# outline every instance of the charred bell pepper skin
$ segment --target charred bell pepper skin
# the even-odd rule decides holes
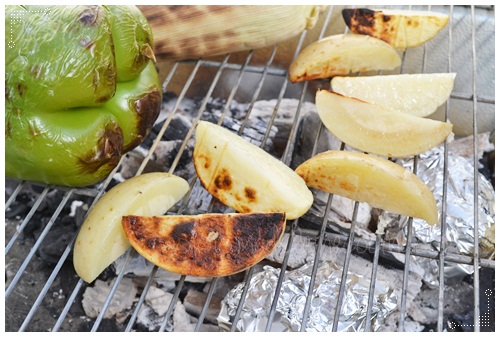
[[[115,168],[123,154],[140,144],[150,131],[161,109],[162,94],[152,52],[153,37],[147,21],[139,10],[133,6],[6,6],[5,35],[5,52],[6,58],[5,81],[5,173],[9,177],[55,185],[85,186],[97,183],[103,179]]]

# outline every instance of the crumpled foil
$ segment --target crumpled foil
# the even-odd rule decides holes
[[[286,272],[281,289],[272,326],[270,331],[300,331],[307,296],[314,263],[310,262],[297,269]],[[325,331],[332,331],[333,322],[342,275],[342,267],[330,261],[320,262],[318,267],[308,316],[305,330],[318,332]],[[239,320],[236,324],[236,331],[252,332],[265,331],[280,271],[270,266],[264,266],[262,272],[258,273],[252,277]],[[364,331],[366,319],[370,280],[356,274],[348,272],[344,297],[339,318],[338,331]],[[376,284],[370,322],[372,331],[376,331],[385,317],[397,307],[397,296],[392,289]],[[230,291],[222,302],[221,310],[217,319],[221,329],[229,331],[237,309],[244,287],[243,282]]]
[[[448,153],[448,177],[446,217],[446,253],[472,255],[474,250],[474,164],[464,157]],[[442,148],[438,147],[419,156],[417,163],[417,174],[433,192],[437,203],[439,218],[437,226],[429,226],[423,219],[413,218],[413,240],[419,243],[414,247],[439,250],[441,239],[441,229],[443,190],[443,169],[444,157]],[[478,174],[478,231],[480,239],[480,257],[488,258],[494,255],[495,244],[494,235],[495,213],[495,192],[492,185],[483,175]],[[402,230],[395,236],[399,244],[406,244],[408,217],[384,212],[380,218],[379,227],[379,233],[387,227],[396,227]],[[438,260],[414,256],[414,261],[424,269],[424,281],[431,287],[438,286],[439,269]],[[444,279],[462,278],[466,275],[473,273],[473,265],[451,263],[445,262],[444,271]],[[413,169],[413,159],[398,160],[398,163],[411,170]]]

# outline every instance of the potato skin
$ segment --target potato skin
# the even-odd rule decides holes
[[[185,275],[205,277],[217,277],[229,275],[245,270],[260,261],[272,251],[281,238],[285,228],[285,213],[254,213],[246,214],[232,213],[230,214],[206,214],[194,216],[154,216],[150,217],[132,216],[123,216],[122,223],[125,233],[132,245],[140,254],[159,267],[172,272]]]

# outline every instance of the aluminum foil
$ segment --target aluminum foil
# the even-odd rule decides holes
[[[285,273],[272,325],[270,331],[300,331],[307,296],[314,263],[310,262],[297,269]],[[318,267],[310,308],[307,319],[305,330],[317,332],[332,331],[333,322],[342,275],[342,267],[330,261],[324,261]],[[254,332],[264,331],[269,318],[270,310],[277,285],[280,270],[269,266],[263,266],[264,270],[252,277],[239,320],[236,324],[236,331]],[[366,319],[370,280],[348,271],[343,303],[340,308],[341,312],[337,331],[364,331]],[[397,296],[392,289],[376,284],[370,322],[372,331],[377,331],[385,317],[397,307]],[[220,329],[230,331],[245,284],[241,283],[230,291],[223,300],[218,320]]]
[[[474,168],[470,160],[464,157],[448,153],[448,180],[446,208],[446,252],[458,254],[472,255],[474,248]],[[495,194],[492,184],[480,173],[478,179],[478,231],[480,239],[480,256],[485,259],[494,255],[495,244],[494,235],[495,213]],[[440,223],[442,218],[443,184],[443,167],[444,157],[442,148],[436,148],[431,151],[421,154],[417,162],[417,174],[433,192],[437,203]],[[441,239],[441,226],[429,226],[424,220],[413,218],[413,238],[417,243],[415,247],[439,250]],[[380,219],[379,231],[391,227],[400,229],[399,235],[394,236],[399,244],[406,244],[408,217],[387,213],[383,213]],[[424,281],[430,286],[438,286],[439,269],[437,260],[414,256],[414,260],[424,269]],[[473,272],[473,266],[469,265],[445,262],[444,274],[445,279],[460,278]],[[411,170],[413,169],[413,159],[399,161],[398,163]]]

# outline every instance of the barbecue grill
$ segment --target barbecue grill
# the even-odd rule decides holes
[[[436,38],[421,46],[401,52],[403,63],[395,72],[378,73],[405,73],[458,72],[455,87],[450,99],[432,118],[457,121],[466,125],[461,132],[473,135],[472,149],[474,164],[474,253],[470,255],[451,253],[445,249],[446,225],[441,228],[441,244],[430,249],[421,248],[414,243],[411,222],[406,228],[406,245],[388,242],[379,233],[373,241],[355,235],[356,221],[345,231],[331,230],[327,207],[324,216],[289,221],[286,232],[288,233],[284,258],[281,262],[277,290],[282,286],[290,254],[299,237],[306,236],[314,242],[316,251],[311,276],[313,284],[324,246],[333,244],[346,249],[335,312],[330,330],[338,331],[341,306],[351,259],[355,251],[363,251],[372,262],[368,303],[373,303],[377,273],[385,255],[395,253],[404,256],[403,275],[397,329],[404,332],[407,305],[408,277],[413,256],[437,261],[439,295],[434,304],[438,313],[435,331],[449,330],[445,320],[445,263],[470,265],[474,268],[470,277],[473,287],[473,323],[469,330],[480,331],[495,323],[482,319],[489,313],[480,310],[480,300],[486,290],[494,293],[494,289],[481,288],[482,277],[492,277],[480,271],[495,269],[494,255],[484,259],[479,255],[478,186],[480,165],[479,134],[487,131],[492,120],[486,120],[494,111],[494,6],[410,6],[415,10],[429,10],[450,14],[450,22]],[[131,248],[123,257],[124,261],[112,282],[99,314],[94,318],[87,318],[85,326],[71,324],[77,316],[81,319],[80,298],[89,285],[77,277],[71,265],[72,247],[78,231],[69,225],[66,232],[53,233],[57,223],[68,219],[67,210],[77,204],[73,200],[80,197],[95,202],[111,187],[124,164],[125,156],[116,169],[99,185],[82,188],[65,188],[57,186],[45,186],[24,181],[6,180],[6,241],[5,262],[11,272],[6,274],[5,302],[7,331],[72,331],[76,330],[107,331],[105,312],[113,302],[119,285],[127,278],[126,265],[135,253]],[[320,80],[291,85],[287,78],[287,67],[283,60],[290,60],[311,41],[336,33],[348,33],[340,14],[341,6],[331,6],[324,12],[316,30],[304,32],[284,48],[282,43],[266,49],[204,59],[169,62],[160,72],[164,78],[163,91],[173,97],[170,105],[163,107],[169,112],[156,127],[156,136],[143,146],[147,151],[135,174],[145,172],[163,135],[174,131],[173,118],[182,112],[183,101],[198,98],[197,114],[191,116],[192,124],[183,141],[176,147],[168,172],[176,174],[198,120],[207,117],[203,114],[214,97],[223,99],[223,110],[217,122],[221,124],[233,101],[247,104],[246,115],[237,132],[243,135],[256,101],[273,99],[274,109],[259,145],[264,148],[276,120],[277,113],[284,99],[299,100],[290,131],[283,146],[281,159],[287,164],[291,164],[294,147],[298,139],[299,120],[303,103],[312,101],[317,88],[328,88],[329,82]],[[159,270],[153,267],[141,286],[140,295],[123,326],[124,331],[136,331],[138,313]],[[172,290],[172,300],[167,304],[159,331],[167,330],[177,299],[182,297],[188,278],[180,276]],[[220,278],[207,280],[208,290],[194,329],[200,331]],[[39,261],[47,253],[47,243],[64,235],[66,246],[48,263]],[[240,274],[243,284],[243,299],[257,270],[257,265]],[[168,214],[181,214],[196,195],[189,192]],[[448,183],[448,142],[443,145],[444,153],[443,190],[451,189]],[[317,153],[320,132],[325,132],[322,126],[308,131],[316,136],[312,153]],[[265,330],[270,330],[278,299],[275,295]],[[455,110],[470,110],[470,119],[463,123],[455,114]],[[244,303],[242,299],[231,322],[238,322]],[[67,294],[54,291],[61,283],[72,289]],[[311,306],[311,290],[304,306],[304,318]],[[198,182],[194,174],[188,179],[193,189]],[[36,193],[36,198],[29,200],[23,197],[28,192]],[[41,209],[51,209],[51,215],[39,216]],[[220,207],[215,200],[211,200],[208,210]],[[356,219],[359,206],[356,202],[351,219]],[[414,159],[413,171],[418,175],[417,163],[418,157]],[[75,213],[70,217],[75,223],[81,214]],[[441,213],[446,217],[447,207],[444,201]],[[364,328],[368,331],[372,328],[367,320]],[[233,323],[229,330],[237,331],[237,324]],[[16,219],[13,208],[21,214]],[[408,5],[391,7],[408,9]],[[327,206],[333,201],[329,195]],[[38,235],[30,234],[35,228]],[[40,265],[50,265],[45,270]]]

